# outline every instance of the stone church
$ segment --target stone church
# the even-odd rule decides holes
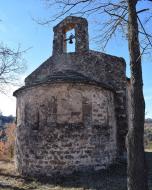
[[[25,79],[25,85],[13,93],[17,100],[17,121],[16,144],[16,164],[17,168],[21,174],[29,176],[37,176],[41,175],[46,176],[62,175],[69,174],[75,171],[84,171],[105,169],[117,159],[125,150],[125,138],[127,131],[127,91],[126,64],[123,58],[118,57],[95,51],[89,49],[88,23],[85,18],[71,16],[67,17],[53,28],[54,33],[53,48],[52,56],[43,63]],[[72,43],[73,38],[75,41],[75,52],[67,53],[67,43]],[[66,33],[73,29],[76,35],[71,35],[68,39]]]

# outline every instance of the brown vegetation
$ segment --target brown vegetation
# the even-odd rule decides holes
[[[145,149],[148,150],[152,150],[152,123],[145,123],[144,136],[144,141]]]
[[[15,131],[16,127],[15,123],[10,123],[12,124],[8,124],[6,127],[5,132],[4,130],[2,131],[1,132],[0,136],[4,137],[0,139],[0,159],[3,159],[8,160],[12,159],[14,155],[14,151],[15,137]]]

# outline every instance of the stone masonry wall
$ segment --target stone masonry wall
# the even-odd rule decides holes
[[[113,92],[93,85],[65,83],[58,83],[54,84],[45,84],[27,88],[17,93],[17,127],[16,150],[16,163],[20,173],[31,176],[44,175],[50,176],[60,174],[64,175],[79,170],[91,170],[89,169],[98,170],[107,167],[116,157],[117,148],[115,108],[114,103],[114,96]]]
[[[127,84],[126,79],[126,66],[125,61],[121,58],[98,52],[92,51],[80,53],[64,53],[59,56],[57,55],[50,58],[45,62],[41,66],[25,79],[25,82],[27,86],[41,82],[46,81],[49,76],[58,71],[68,70],[72,70],[80,73],[88,77],[93,80],[107,84],[113,87],[115,91],[115,111],[117,119],[117,139],[119,152],[123,152],[125,149],[125,135],[126,137],[128,127],[127,123],[127,119],[126,96],[126,88]]]

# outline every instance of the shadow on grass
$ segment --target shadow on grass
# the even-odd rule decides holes
[[[146,152],[146,157],[148,169],[148,173],[149,185],[149,190],[152,190],[152,152]]]
[[[8,189],[13,190],[25,190],[25,188],[15,187],[14,187],[10,185],[0,184],[0,189],[2,190],[3,188],[3,190],[7,189],[8,190]]]
[[[124,164],[118,164],[110,166],[107,170],[103,170],[96,172],[76,172],[71,175],[63,177],[50,178],[41,176],[36,180],[42,184],[48,184],[56,186],[60,186],[63,188],[79,188],[96,190],[121,190],[125,190],[127,189],[126,184],[126,164],[122,163]]]
[[[37,187],[43,185],[44,185],[48,188],[50,185],[51,187],[60,186],[62,190],[62,188],[68,188],[66,189],[72,188],[70,189],[76,188],[80,188],[84,190],[86,189],[97,190],[125,190],[127,189],[126,184],[126,164],[124,163],[118,163],[120,164],[111,165],[107,170],[103,170],[96,172],[76,172],[71,175],[66,176],[62,177],[57,176],[53,178],[48,177],[44,176],[40,176],[36,178],[31,179],[31,178],[24,177],[14,174],[4,171],[0,171],[0,177],[6,177],[10,180],[14,179],[18,181],[22,181],[24,185],[30,184],[29,185],[31,186],[33,182],[35,183]],[[21,186],[22,187],[17,187],[9,185],[10,184],[1,183],[0,185],[0,189],[22,190],[25,189]]]
[[[127,174],[126,170],[127,166],[126,163],[124,163],[118,162],[117,164],[113,165],[112,165],[106,170],[102,170],[98,172],[76,172],[71,175],[63,177],[49,178],[47,178],[42,176],[37,180],[43,184],[50,184],[56,186],[58,185],[64,188],[66,187],[69,188],[79,188],[97,190],[127,190]],[[146,157],[148,166],[149,176],[148,174],[149,180],[149,182],[150,190],[152,189],[152,152],[146,152]]]
[[[127,183],[126,164],[124,163],[118,162],[117,164],[110,166],[107,170],[103,170],[96,172],[76,172],[71,175],[62,177],[57,176],[53,178],[50,178],[45,176],[41,176],[35,179],[27,178],[20,176],[16,175],[16,173],[12,174],[6,173],[0,170],[0,176],[8,177],[9,179],[13,178],[17,180],[23,180],[24,185],[28,184],[32,187],[29,189],[35,189],[37,188],[31,188],[35,186],[31,186],[33,182],[38,187],[42,185],[46,186],[49,190],[50,185],[52,190],[53,189],[52,187],[60,186],[62,190],[63,188],[68,189],[80,188],[84,190],[88,189],[95,190],[127,190]],[[149,189],[151,190],[152,186],[152,152],[146,152],[146,157],[148,165],[149,173],[149,184],[150,188]],[[8,184],[9,185],[1,183],[3,184],[0,185],[0,189],[23,190],[25,189],[21,186],[22,187],[14,187]]]
[[[6,170],[1,170],[0,168],[0,176],[12,178],[15,179],[13,178],[18,179],[22,178],[21,177],[21,176],[14,174],[15,175],[8,173],[3,172]]]

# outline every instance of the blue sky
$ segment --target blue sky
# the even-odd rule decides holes
[[[0,23],[0,41],[12,48],[16,49],[20,43],[22,50],[32,47],[24,55],[25,60],[26,58],[27,69],[25,73],[21,77],[21,81],[36,68],[52,54],[52,48],[53,32],[52,27],[58,23],[52,23],[52,24],[48,26],[42,26],[36,23],[32,18],[48,18],[48,16],[53,14],[56,10],[55,8],[47,9],[47,8],[43,0],[0,0],[0,19],[2,20]],[[143,60],[143,70],[144,88],[144,92],[146,104],[146,117],[152,117],[152,79],[151,75],[152,67],[152,58],[146,56]],[[106,49],[106,53],[114,55],[125,58],[127,65],[127,74],[129,77],[129,60],[127,43],[121,39],[115,39],[110,42]],[[11,96],[14,89],[15,91],[15,87],[12,87],[9,91],[8,96],[0,94],[0,109],[4,115],[8,115],[12,114],[15,115],[15,98]],[[99,48],[93,39],[94,35],[98,33],[95,21],[95,20],[99,18],[92,18],[88,17],[89,27],[90,49],[98,50]]]

